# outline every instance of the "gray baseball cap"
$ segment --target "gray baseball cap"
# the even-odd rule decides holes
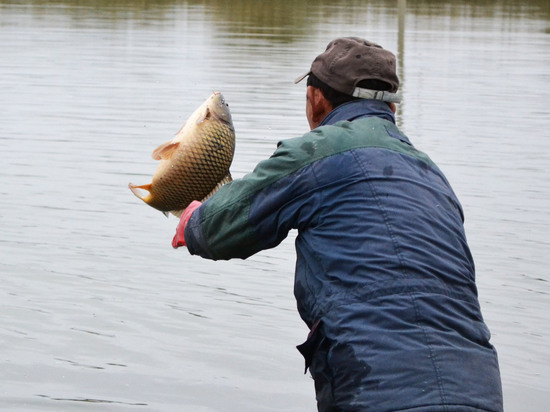
[[[377,44],[358,37],[343,37],[331,41],[324,52],[315,58],[309,71],[296,79],[296,84],[312,73],[321,81],[339,92],[357,97],[398,103],[401,99],[396,93],[399,86],[399,81],[396,71],[396,58],[394,54]],[[357,83],[364,80],[377,80],[382,81],[390,85],[390,90],[386,91],[373,90],[357,87]]]

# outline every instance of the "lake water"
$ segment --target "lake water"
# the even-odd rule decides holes
[[[546,1],[366,1],[104,1],[0,1],[0,409],[4,411],[315,411],[313,381],[303,374],[303,360],[295,348],[308,334],[296,311],[293,295],[294,234],[277,247],[244,261],[209,262],[169,246],[177,223],[143,204],[128,191],[127,183],[149,183],[157,163],[149,156],[152,150],[172,137],[192,111],[214,90],[222,91],[231,108],[238,137],[232,175],[239,178],[272,153],[278,140],[297,136],[308,130],[304,114],[306,85],[292,83],[335,36],[358,35],[377,42],[397,53],[404,101],[398,109],[398,123],[418,148],[427,152],[447,174],[465,209],[467,234],[475,257],[481,305],[499,354],[507,411],[543,411],[550,402],[550,275],[547,267],[550,250],[550,3]]]

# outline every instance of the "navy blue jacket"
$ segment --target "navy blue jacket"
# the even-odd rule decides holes
[[[321,126],[301,137],[280,142],[274,155],[259,164],[253,172],[223,187],[193,214],[185,230],[185,238],[190,252],[211,259],[245,258],[259,251],[278,245],[291,229],[297,229],[295,291],[299,313],[311,330],[308,340],[299,347],[315,380],[319,411],[502,411],[503,405],[497,354],[489,341],[490,335],[481,315],[475,283],[474,263],[465,238],[461,205],[443,174],[428,156],[414,148],[407,137],[395,126],[393,114],[384,102],[365,100],[341,105],[327,116]]]

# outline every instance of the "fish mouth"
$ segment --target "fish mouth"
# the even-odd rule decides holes
[[[207,106],[207,110],[215,119],[220,121],[233,129],[232,119],[231,114],[229,110],[229,106],[226,102],[224,96],[218,91],[214,91],[211,97],[211,103]]]

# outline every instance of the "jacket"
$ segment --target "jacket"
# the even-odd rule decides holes
[[[393,114],[385,102],[362,100],[342,105],[329,114],[320,126],[300,137],[280,142],[270,158],[259,163],[253,172],[226,185],[194,212],[185,230],[185,237],[190,253],[211,259],[246,258],[259,251],[277,246],[292,229],[297,229],[296,251],[295,295],[299,314],[311,330],[307,341],[299,347],[314,378],[319,410],[367,411],[502,411],[502,394],[497,356],[481,313],[477,295],[474,264],[465,236],[462,207],[445,176],[428,156],[415,148],[395,124]]]

